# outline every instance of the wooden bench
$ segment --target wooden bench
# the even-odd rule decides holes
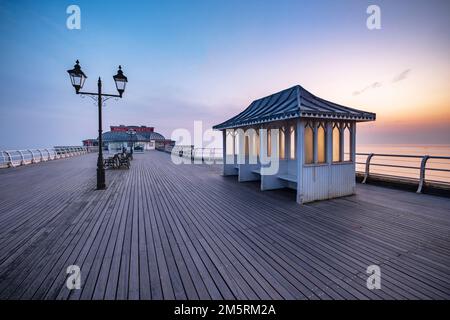
[[[104,160],[104,167],[106,168],[110,168],[117,169],[121,167],[125,167],[128,169],[130,168],[131,164],[132,155],[128,153],[117,153],[117,154]]]

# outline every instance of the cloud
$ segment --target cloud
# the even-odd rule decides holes
[[[398,74],[393,78],[392,83],[395,83],[401,81],[405,79],[410,75],[411,69],[407,69]]]
[[[380,82],[373,82],[373,83],[360,90],[356,91],[353,92],[354,97],[355,96],[360,94],[370,89],[373,89],[378,88],[382,86],[382,83]]]
[[[359,95],[368,90],[378,88],[382,86],[382,83],[380,82],[373,82],[373,83],[367,86],[360,90],[357,90],[353,92],[353,96],[355,96]],[[407,69],[398,74],[392,79],[391,83],[395,83],[406,79],[410,74],[412,70],[411,69]]]

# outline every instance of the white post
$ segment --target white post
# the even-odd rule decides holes
[[[350,131],[350,138],[351,142],[350,149],[350,161],[352,161],[353,173],[353,177],[352,181],[353,181],[352,189],[352,193],[356,193],[356,122],[351,122]]]
[[[356,161],[356,122],[352,122],[351,125],[350,129],[351,133],[351,143],[350,154],[351,152],[350,158],[353,163],[357,162]]]
[[[230,129],[227,133],[227,130],[225,129],[221,132],[223,132],[223,175],[226,176],[233,175],[237,175],[237,171],[235,167],[235,161],[236,159],[234,155],[234,148],[233,150],[233,154],[228,156],[227,151],[227,134],[231,134],[233,141],[233,148],[234,146],[234,133],[232,133]]]
[[[40,156],[40,162],[44,161],[43,156],[43,154],[41,150],[39,149],[36,150],[39,152]]]
[[[259,130],[259,143],[260,147],[259,151],[260,155],[260,159],[262,158],[266,158],[267,156],[267,136],[264,132],[265,129],[262,126]]]
[[[429,155],[425,155],[422,159],[420,169],[420,177],[418,189],[417,189],[416,193],[421,193],[422,191],[422,189],[425,183],[426,164],[428,160],[430,157]]]
[[[290,128],[291,130],[291,125],[288,123],[285,128],[285,134],[284,132],[285,140],[285,158],[288,162],[291,158],[291,133]]]
[[[232,154],[235,159],[236,153],[236,131],[233,129],[231,133],[232,137]]]
[[[22,151],[20,150],[18,150],[19,153],[21,157],[21,160],[20,165],[25,165],[26,163],[25,164],[25,159]]]
[[[226,130],[222,130],[222,134],[223,146],[223,155],[222,160],[223,158],[223,174],[225,174],[225,167],[226,163],[227,151]]]
[[[27,149],[27,150],[31,155],[31,162],[29,163],[36,163],[36,162],[33,152],[32,153],[31,149]]]
[[[237,165],[240,166],[241,164],[245,164],[246,160],[245,147],[245,130],[243,129],[238,129],[235,131],[237,136],[238,142],[238,153],[236,159],[237,157]]]
[[[8,167],[14,167],[14,166],[11,154],[7,151],[3,151],[7,154],[9,160],[8,163]]]
[[[296,199],[297,203],[302,204],[303,202],[303,185],[302,181],[303,173],[304,151],[303,145],[304,137],[304,122],[297,118],[296,125],[296,154],[297,176],[297,192]]]

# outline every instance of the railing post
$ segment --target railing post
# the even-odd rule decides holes
[[[7,155],[9,159],[8,166],[10,167],[14,167],[14,166],[11,155],[8,151],[4,151]]]
[[[21,150],[18,150],[19,153],[21,157],[21,161],[20,165],[25,165],[26,164],[25,161],[24,156]]]
[[[31,154],[31,163],[36,163],[34,155],[34,153],[29,149],[26,150]]]
[[[40,162],[41,162],[45,161],[43,159],[43,155],[41,150],[39,149],[36,150],[40,153]]]
[[[46,149],[43,149],[47,152],[48,158],[47,156],[47,161],[51,160],[51,156],[49,151],[46,147]]]
[[[370,170],[370,163],[371,159],[374,155],[374,153],[370,153],[367,157],[365,167],[365,171],[364,178],[362,182],[364,184],[365,184],[369,176]]]
[[[420,177],[419,184],[418,188],[416,192],[421,194],[425,179],[426,164],[430,156],[428,155],[424,155],[421,162],[420,173]]]

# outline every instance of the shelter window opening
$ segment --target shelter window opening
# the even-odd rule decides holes
[[[295,160],[296,158],[296,133],[295,126],[291,125],[289,129],[290,135],[290,158],[291,160]]]
[[[326,145],[327,147],[326,140],[326,132],[325,125],[322,121],[318,124],[317,131],[317,153],[318,151],[317,158],[317,162],[320,163],[325,163],[327,162],[326,155]]]
[[[340,162],[340,151],[341,147],[340,143],[341,139],[340,140],[341,132],[339,123],[335,123],[333,124],[332,135],[332,161],[335,162]]]
[[[346,123],[344,129],[343,128],[344,138],[344,157],[343,161],[352,161],[352,152],[351,148],[352,146],[351,135],[351,131],[350,124],[348,123]]]
[[[286,158],[285,149],[285,127],[281,127],[279,131],[279,145],[278,147],[279,151],[279,155],[280,159],[284,159]]]
[[[309,122],[305,125],[304,136],[304,154],[305,164],[313,164],[314,162],[314,132],[312,124]]]

